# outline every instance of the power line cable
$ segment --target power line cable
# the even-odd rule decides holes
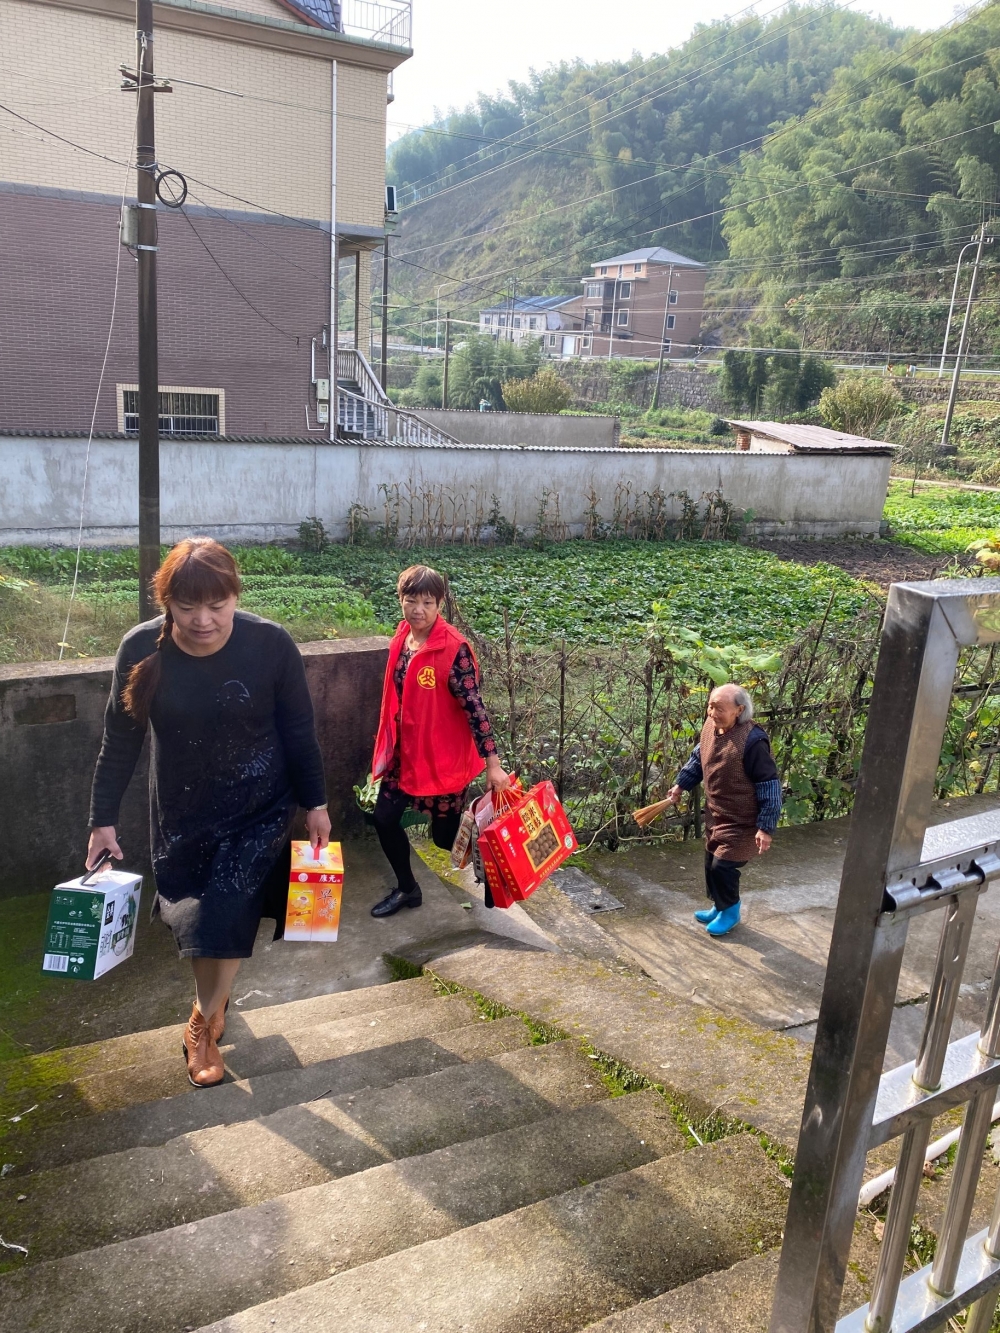
[[[63,633],[60,640],[58,661],[62,661],[68,642],[70,621],[78,586],[82,550],[83,532],[90,462],[97,415],[113,336],[118,299],[122,250],[124,246],[119,242],[117,250],[111,312],[105,348],[100,370],[85,453],[78,533],[73,576]],[[124,208],[138,128],[139,112],[139,99],[137,95],[136,108],[121,200],[121,211]],[[140,51],[137,87],[142,80],[146,49],[145,39],[143,38]]]
[[[810,25],[818,15],[835,6],[814,8],[803,22],[792,27],[786,27],[771,35],[765,26],[758,41],[728,56],[723,56],[692,71],[687,71],[672,82],[643,94],[633,101],[608,112],[597,120],[564,135],[563,140],[555,140],[557,144],[580,133],[597,128],[608,121],[626,114],[658,97],[664,97],[694,81],[714,73],[758,50],[773,44]],[[739,31],[740,24],[733,28],[720,25],[718,36],[725,37]],[[426,198],[434,198],[463,186],[467,181],[446,188]],[[504,163],[469,179],[480,179],[509,164]],[[534,154],[530,151],[518,161],[526,161]],[[857,0],[847,0],[847,4],[840,8],[845,9]],[[784,6],[777,6],[774,10],[768,11],[767,17]],[[414,185],[420,184],[426,177],[416,181]]]
[[[595,195],[590,193],[570,202],[525,218],[518,217],[457,239],[470,240],[483,235],[491,235],[547,217],[553,212],[575,207],[584,207],[596,198],[647,183],[661,174],[668,174],[675,171],[699,172],[706,181],[710,176],[721,175],[732,180],[732,164],[710,169],[705,164],[728,153],[739,151],[759,141],[759,147],[752,150],[750,155],[756,156],[786,134],[832,111],[842,111],[865,100],[870,95],[870,91],[849,101],[829,105],[825,102],[807,111],[805,115],[792,117],[776,132],[731,145],[699,159],[677,164],[659,164],[660,171]],[[988,50],[966,56],[930,71],[923,71],[897,86],[902,87],[989,54]],[[881,76],[894,64],[905,58],[912,59],[913,51],[909,49],[904,53],[894,52],[884,66],[865,77],[868,83]],[[453,240],[438,242],[402,253],[413,254],[455,243]],[[932,41],[948,28],[964,19],[954,19],[951,23],[925,36],[925,42]],[[966,7],[965,15],[980,3],[976,0],[976,4]],[[483,178],[483,174],[469,179],[469,183]],[[698,187],[696,182],[685,191]],[[440,197],[440,192],[427,199]]]

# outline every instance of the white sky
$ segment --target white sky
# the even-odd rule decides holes
[[[705,22],[742,12],[741,0],[705,0],[698,6],[678,6],[653,0],[507,0],[413,0],[413,43],[415,55],[395,72],[395,102],[388,108],[390,141],[411,127],[432,121],[436,112],[465,107],[478,93],[504,90],[509,79],[523,80],[531,69],[578,58],[590,62],[600,59],[627,58],[634,50],[645,56],[662,52],[685,41],[696,21]],[[934,28],[950,21],[957,7],[952,0],[856,0],[841,7],[880,15],[902,27]],[[762,17],[776,8],[776,0],[760,0],[755,11]]]

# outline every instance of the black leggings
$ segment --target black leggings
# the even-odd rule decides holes
[[[411,847],[406,831],[401,827],[400,819],[414,798],[399,789],[389,790],[384,785],[380,788],[373,814],[374,823],[380,844],[397,878],[399,888],[408,893],[419,886],[411,870]],[[450,851],[457,834],[461,819],[461,811],[451,811],[446,814],[433,813],[430,817],[431,838],[437,847]]]

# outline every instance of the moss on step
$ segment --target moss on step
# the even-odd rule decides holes
[[[485,1020],[492,1021],[508,1017],[518,1017],[529,1030],[532,1045],[542,1045],[566,1039],[569,1034],[552,1025],[540,1022],[529,1015],[512,1009],[481,994],[454,983],[447,982],[435,974],[430,966],[419,967],[402,958],[389,954],[383,954],[383,958],[394,980],[406,979],[422,975],[427,976],[431,981],[437,994],[443,996],[462,994],[472,1002]]]
[[[436,846],[428,837],[422,837],[418,834],[414,839],[414,849],[427,866],[436,874],[447,882],[459,888],[464,888],[462,871],[453,866],[449,852]]]
[[[66,980],[42,976],[41,959],[50,895],[46,892],[0,901],[0,1062],[9,1061],[31,1049],[23,1039],[24,1031],[37,1016],[38,1006],[51,997],[66,991]]]
[[[417,978],[423,975],[424,969],[402,957],[387,952],[382,954],[382,958],[389,972],[392,982]]]

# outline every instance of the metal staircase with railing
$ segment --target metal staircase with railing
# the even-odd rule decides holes
[[[462,443],[457,438],[435,426],[415,412],[394,406],[384,391],[371,365],[358,349],[339,349],[337,354],[336,417],[336,438],[345,440],[430,446],[451,446]]]

